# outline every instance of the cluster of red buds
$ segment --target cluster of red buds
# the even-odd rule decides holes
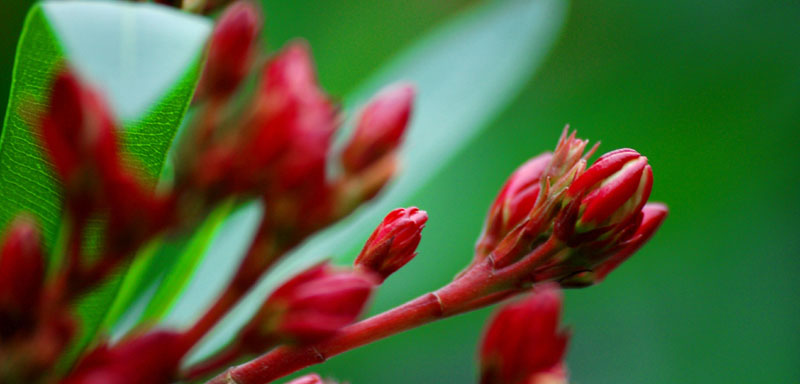
[[[117,124],[101,96],[66,68],[53,80],[48,107],[38,123],[41,140],[62,187],[67,231],[64,261],[47,268],[36,222],[23,215],[8,226],[0,255],[0,382],[126,383],[165,383],[209,379],[208,383],[260,384],[270,382],[354,348],[439,319],[488,306],[534,289],[533,296],[502,309],[490,326],[481,350],[481,384],[566,383],[564,356],[568,336],[558,326],[561,303],[557,287],[585,287],[599,282],[649,240],[667,215],[665,205],[647,203],[654,178],[646,158],[629,148],[610,152],[588,166],[587,142],[564,130],[555,151],[531,159],[512,174],[492,204],[472,262],[448,285],[375,316],[358,321],[375,288],[414,258],[428,215],[414,206],[391,211],[367,240],[352,268],[320,264],[292,278],[277,289],[229,345],[203,361],[185,367],[184,358],[283,256],[316,232],[340,220],[379,192],[397,170],[397,151],[412,114],[414,88],[405,84],[389,85],[362,109],[351,137],[337,156],[331,155],[331,139],[343,120],[336,105],[319,87],[307,45],[298,41],[269,57],[260,57],[256,48],[262,18],[254,4],[242,1],[232,4],[221,17],[209,43],[207,64],[194,101],[194,110],[176,150],[174,181],[157,192],[135,172],[135,161],[122,154]],[[208,310],[186,330],[165,330],[151,325],[141,326],[118,342],[98,341],[63,378],[52,369],[80,327],[72,310],[77,297],[97,287],[155,236],[180,234],[192,229],[219,204],[260,199],[266,207],[259,229],[236,272]],[[331,383],[311,374],[294,380],[292,384]],[[251,74],[257,84],[253,93],[240,90]],[[233,362],[255,356],[251,361],[232,367]]]

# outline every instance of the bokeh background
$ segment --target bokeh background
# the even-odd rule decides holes
[[[467,261],[489,203],[507,175],[522,161],[553,146],[563,125],[569,122],[583,137],[602,141],[601,151],[632,146],[648,156],[655,172],[653,199],[669,203],[671,215],[653,241],[600,286],[566,293],[566,322],[574,330],[568,360],[574,383],[800,383],[800,154],[800,3],[792,0],[712,0],[702,1],[574,0],[560,38],[546,62],[511,105],[447,165],[438,178],[408,201],[429,211],[431,218],[417,259],[386,282],[374,304],[378,312],[447,282]],[[268,40],[273,48],[298,35],[311,41],[323,85],[333,94],[345,95],[395,53],[449,16],[474,5],[475,1],[455,0],[432,1],[420,0],[282,1],[264,0]],[[483,310],[403,334],[336,358],[315,370],[354,383],[467,383],[475,381],[475,346],[490,310]],[[29,1],[4,2],[0,16],[0,106],[6,103],[14,49]]]

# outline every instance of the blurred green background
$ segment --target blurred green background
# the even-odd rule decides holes
[[[526,158],[553,147],[563,125],[569,122],[583,137],[602,141],[601,151],[631,146],[648,156],[655,172],[653,199],[669,203],[671,215],[653,241],[600,286],[567,292],[565,322],[574,330],[567,363],[574,383],[715,383],[800,383],[800,199],[800,64],[800,3],[792,0],[665,1],[573,0],[562,36],[542,69],[531,79],[521,95],[430,184],[408,202],[429,210],[430,217],[418,258],[385,283],[372,309],[380,311],[447,282],[467,261],[489,203],[507,175]],[[310,40],[324,86],[335,95],[344,95],[399,50],[448,16],[471,6],[475,1],[454,0],[332,1],[264,1],[270,47],[275,47],[298,35]],[[484,310],[403,334],[330,360],[315,371],[355,383],[474,383],[475,347],[489,310]],[[0,20],[0,104],[6,102],[14,50],[28,2],[3,4]]]

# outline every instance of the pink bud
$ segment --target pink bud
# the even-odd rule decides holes
[[[68,384],[137,384],[141,383],[162,384],[167,384],[172,382],[180,361],[179,345],[180,337],[178,333],[163,331],[149,333],[124,341],[117,345],[110,347],[104,344],[98,347],[85,358],[63,383]]]
[[[650,203],[645,205],[642,211],[642,221],[635,233],[630,238],[619,245],[620,249],[611,256],[594,271],[598,282],[604,280],[606,276],[637,251],[652,237],[666,218],[668,214],[668,209],[666,205],[659,203]]]
[[[0,338],[4,338],[12,335],[18,331],[26,331],[33,328],[41,297],[43,282],[45,273],[40,234],[33,220],[25,216],[20,216],[12,221],[5,234],[0,255]]]
[[[254,43],[261,27],[261,18],[257,9],[251,2],[244,0],[235,3],[228,7],[218,21],[212,36],[209,49],[208,58],[202,80],[204,91],[211,95],[225,97],[236,89],[243,78],[247,75],[252,57],[255,50]]]
[[[398,208],[389,213],[371,235],[355,262],[356,267],[375,273],[383,280],[403,266],[416,256],[416,249],[421,239],[421,232],[428,218],[427,213],[415,207],[408,208]]]
[[[396,149],[407,127],[411,114],[415,91],[411,84],[397,83],[389,86],[381,91],[374,97],[363,111],[357,123],[355,132],[342,153],[342,163],[346,170],[353,173],[359,172],[374,163],[384,155]]]
[[[507,305],[499,311],[491,322],[484,337],[480,351],[481,369],[481,384],[527,384],[534,378],[546,373],[558,373],[564,357],[569,336],[567,332],[559,329],[559,323],[561,308],[561,295],[556,284],[538,284],[531,296],[521,301]]]
[[[303,376],[292,381],[287,383],[288,384],[325,384],[325,383],[318,374],[310,374],[309,375]]]
[[[251,350],[259,352],[266,346],[270,346],[276,339],[283,339],[303,344],[312,343],[330,337],[343,327],[355,321],[364,307],[375,284],[373,279],[362,274],[334,269],[329,264],[321,264],[291,279],[276,290],[268,299],[243,333],[241,339]]]
[[[488,254],[496,246],[499,241],[524,220],[529,216],[537,200],[541,185],[540,180],[543,173],[550,163],[552,158],[552,153],[545,153],[529,160],[512,173],[498,194],[491,206],[485,222],[483,232],[479,238],[477,247],[479,253]]]

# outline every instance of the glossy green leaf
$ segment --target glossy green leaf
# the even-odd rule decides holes
[[[265,296],[276,284],[302,269],[335,252],[353,255],[362,241],[387,211],[400,204],[435,175],[437,170],[463,146],[516,95],[545,57],[557,36],[566,14],[567,3],[563,0],[547,0],[525,1],[511,0],[494,2],[478,7],[450,21],[402,53],[349,97],[346,104],[352,110],[382,86],[397,80],[412,81],[418,88],[418,98],[414,119],[403,150],[403,172],[377,201],[361,209],[345,221],[317,236],[294,253],[260,284],[223,322],[194,353],[190,360],[202,358],[229,340],[235,332],[255,311]],[[164,321],[171,326],[187,326],[198,316],[217,292],[188,290]],[[238,260],[242,253],[229,249],[220,249],[220,253],[208,252],[191,284],[198,286],[208,285],[221,287],[230,275],[215,267],[218,263]],[[257,221],[250,221],[250,228],[228,221],[222,229],[235,237],[226,241],[247,241],[250,237],[235,235],[250,232]]]
[[[168,149],[191,99],[202,64],[205,40],[210,30],[210,22],[160,6],[115,2],[81,1],[66,2],[48,1],[35,5],[29,12],[18,46],[9,103],[0,143],[0,223],[4,225],[19,212],[30,212],[40,221],[47,247],[53,249],[62,225],[60,191],[38,140],[38,134],[30,124],[35,123],[47,100],[49,85],[55,73],[66,62],[87,81],[104,93],[123,128],[124,148],[153,186],[162,170]],[[77,311],[82,321],[81,334],[72,355],[89,341],[106,313],[119,285],[122,271],[103,286],[80,301]]]

